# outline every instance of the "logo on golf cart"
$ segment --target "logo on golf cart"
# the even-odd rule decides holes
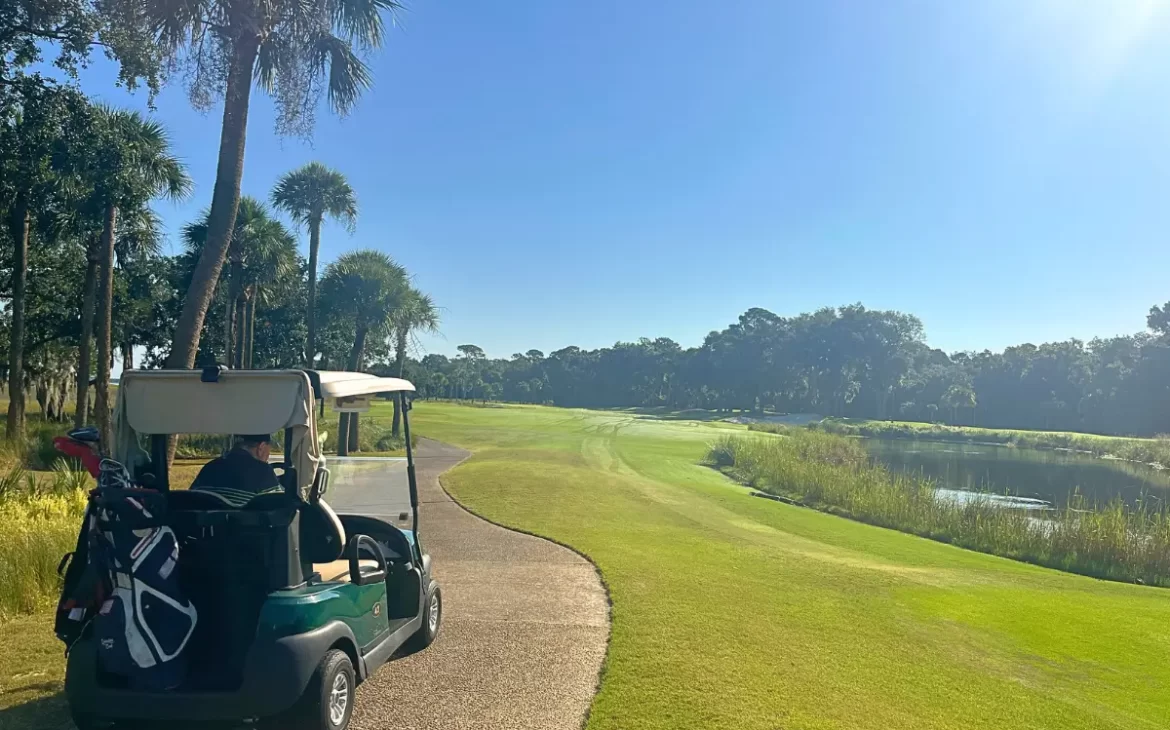
[[[374,604],[373,609],[373,617],[379,617],[381,612],[381,606],[380,602]]]

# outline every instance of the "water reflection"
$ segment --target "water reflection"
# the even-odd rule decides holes
[[[1034,509],[1045,503],[1063,507],[1076,489],[1090,501],[1103,503],[1119,496],[1132,506],[1145,496],[1148,501],[1170,499],[1170,472],[1135,463],[1100,458],[1064,451],[1041,450],[1001,446],[900,440],[866,439],[865,443],[872,457],[892,469],[923,475],[934,479],[940,484],[940,497],[959,500],[970,499],[972,494],[982,492],[1000,496],[1005,506]]]

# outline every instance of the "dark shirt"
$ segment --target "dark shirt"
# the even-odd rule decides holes
[[[256,458],[248,451],[238,446],[226,454],[207,463],[201,470],[192,484],[192,489],[204,487],[218,491],[222,490],[247,493],[254,495],[281,486],[272,466]]]

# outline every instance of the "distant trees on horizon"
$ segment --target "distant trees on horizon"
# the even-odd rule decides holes
[[[1001,352],[944,352],[927,345],[919,318],[894,311],[869,310],[860,304],[827,308],[786,318],[761,308],[751,308],[725,329],[711,332],[699,347],[684,348],[669,338],[641,339],[591,351],[570,345],[546,355],[537,349],[503,358],[490,358],[476,345],[462,345],[456,358],[433,354],[407,362],[403,371],[425,397],[496,400],[576,407],[645,407],[815,413],[828,416],[925,421],[1003,428],[1070,430],[1132,435],[1170,434],[1170,303],[1152,309],[1147,322],[1150,331],[1132,335],[1012,346]]]

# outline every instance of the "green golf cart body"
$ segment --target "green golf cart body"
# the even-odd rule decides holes
[[[352,711],[355,687],[402,649],[420,650],[435,640],[441,616],[441,593],[418,539],[418,498],[409,433],[409,381],[358,374],[309,371],[233,371],[215,367],[201,371],[127,371],[119,386],[112,457],[126,465],[135,479],[166,494],[167,522],[181,543],[178,567],[186,596],[199,612],[196,628],[185,650],[189,668],[183,685],[166,691],[142,691],[102,671],[93,637],[85,635],[70,648],[65,689],[75,723],[83,730],[114,725],[121,721],[254,721],[270,727],[344,730]],[[171,434],[248,434],[282,432],[281,492],[260,494],[243,505],[228,505],[213,493],[169,489],[165,441]],[[407,448],[403,459],[323,459],[316,426],[317,404],[355,412],[367,409],[374,395],[401,399]],[[326,491],[359,509],[337,515],[322,498]]]

